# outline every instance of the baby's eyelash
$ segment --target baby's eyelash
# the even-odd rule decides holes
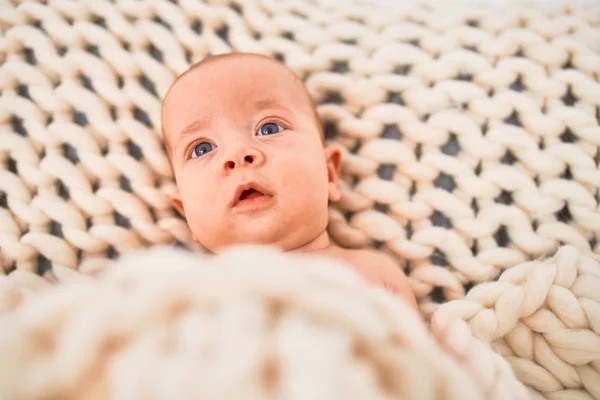
[[[291,128],[290,127],[289,124],[285,121],[277,117],[267,117],[269,118],[262,119],[256,126],[254,130],[255,133],[262,126],[268,123],[274,123],[279,125],[285,129],[287,130]]]
[[[206,142],[210,143],[216,146],[213,142],[205,138],[200,138],[195,140],[189,144],[185,150],[184,156],[186,160],[191,159],[192,153],[194,151],[195,147],[201,143]]]

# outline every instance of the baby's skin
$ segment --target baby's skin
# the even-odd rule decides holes
[[[390,291],[404,299],[416,310],[417,303],[405,275],[393,259],[384,254],[370,250],[345,249],[333,244],[327,231],[329,202],[336,202],[341,196],[339,181],[342,160],[340,149],[334,145],[325,146],[321,124],[312,101],[301,80],[282,63],[262,55],[234,53],[210,57],[195,65],[178,77],[170,88],[162,103],[162,132],[178,189],[172,196],[173,206],[185,217],[195,240],[214,253],[233,245],[252,244],[273,246],[282,250],[308,255],[331,257],[342,261],[360,273],[365,279]]]

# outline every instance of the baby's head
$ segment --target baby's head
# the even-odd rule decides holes
[[[234,244],[266,244],[289,250],[299,248],[326,234],[329,202],[340,198],[339,181],[341,154],[336,146],[324,146],[322,129],[312,101],[300,79],[280,62],[264,56],[253,54],[234,53],[207,58],[178,77],[163,100],[162,111],[163,135],[179,191],[173,195],[173,205],[186,219],[195,239],[212,252]]]

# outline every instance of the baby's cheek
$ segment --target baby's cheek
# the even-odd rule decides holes
[[[275,184],[273,188],[278,198],[279,219],[286,222],[286,226],[299,235],[316,236],[326,227],[328,215],[327,204],[327,177],[313,165],[318,162],[314,157],[309,159],[299,157],[301,154],[290,154],[287,159],[282,158],[279,163],[273,163],[269,171],[269,177]],[[313,238],[306,238],[307,242]]]
[[[274,172],[280,176],[284,181],[284,183],[293,183],[295,190],[303,190],[303,194],[308,194],[307,190],[313,192],[321,192],[327,190],[327,170],[324,160],[320,160],[319,155],[308,153],[297,150],[281,161]]]
[[[189,221],[193,220],[194,222],[205,221],[205,223],[209,223],[215,212],[214,208],[217,203],[216,201],[211,201],[211,197],[215,196],[214,190],[207,189],[210,187],[208,182],[204,182],[199,178],[194,179],[188,179],[185,183],[185,187],[181,189],[183,204],[184,202],[184,210]]]

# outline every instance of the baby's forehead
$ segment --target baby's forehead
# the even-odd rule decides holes
[[[263,85],[271,83],[295,85],[303,85],[299,78],[287,67],[282,63],[274,59],[264,56],[252,54],[237,54],[233,53],[209,58],[191,68],[179,77],[173,86],[181,86],[185,89],[190,87],[184,83],[191,81],[202,80],[207,81],[214,80],[213,83],[226,85],[243,82],[245,87],[260,87],[263,89],[268,89]],[[182,82],[182,86],[177,84]]]
[[[295,108],[308,106],[312,110],[312,101],[300,78],[279,61],[264,56],[251,54],[234,54],[211,57],[192,67],[178,78],[171,87],[163,102],[163,112],[167,114],[172,113],[189,101],[202,102],[209,107],[220,107],[223,103],[232,106],[267,98],[282,105]],[[206,97],[211,100],[205,103]]]

